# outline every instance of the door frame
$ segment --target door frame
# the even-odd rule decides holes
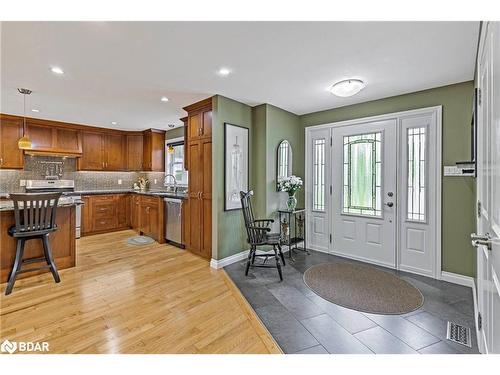
[[[354,125],[370,122],[388,120],[396,120],[396,139],[398,139],[397,151],[397,155],[401,155],[402,147],[400,140],[401,128],[401,119],[403,118],[421,115],[433,115],[436,128],[436,136],[435,149],[436,153],[435,164],[435,170],[436,192],[434,202],[429,201],[429,205],[434,204],[435,210],[435,239],[434,268],[433,277],[436,279],[442,279],[442,172],[443,168],[442,163],[442,105],[437,106],[427,107],[372,116],[358,118],[306,127],[305,130],[305,194],[306,218],[308,218],[311,210],[311,201],[312,193],[310,184],[312,171],[310,167],[312,155],[311,144],[311,133],[315,130]],[[396,237],[396,269],[400,270],[400,239],[401,221],[400,214],[397,218]],[[331,224],[333,221],[333,213],[330,205],[325,205],[329,211],[327,215],[329,221],[328,226],[331,234]],[[326,186],[327,193],[331,198],[331,189],[329,194],[331,181]],[[333,254],[332,242],[330,241],[328,253]],[[397,163],[397,176],[400,172],[400,163]],[[330,161],[332,156],[332,150],[330,147]],[[310,249],[324,252],[326,251],[312,248]],[[403,195],[398,193],[398,204],[399,198]],[[413,272],[406,269],[405,272]],[[308,229],[310,224],[306,224]]]

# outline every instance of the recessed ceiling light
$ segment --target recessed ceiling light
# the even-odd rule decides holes
[[[218,74],[222,76],[228,76],[231,72],[231,70],[227,68],[223,67],[219,69]]]
[[[31,111],[37,113],[41,111],[38,109],[32,109]]]
[[[64,72],[61,68],[57,67],[53,66],[55,67],[51,67],[51,71],[56,74],[60,75],[64,74]]]
[[[335,83],[331,88],[327,89],[333,94],[340,97],[349,97],[354,95],[360,92],[366,85],[362,80],[356,79],[349,79],[345,80]]]
[[[117,125],[117,122],[116,121],[112,121],[111,124],[113,125]]]
[[[161,96],[161,101],[164,102],[168,102],[169,100],[167,97],[163,96],[162,98]]]

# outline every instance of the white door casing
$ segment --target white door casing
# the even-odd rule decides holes
[[[500,353],[500,283],[499,279],[500,271],[500,104],[500,49],[498,45],[500,36],[500,22],[485,22],[483,26],[480,39],[480,46],[478,56],[477,82],[478,86],[478,156],[477,186],[478,214],[476,233],[481,236],[491,237],[489,241],[477,244],[477,280],[478,312],[481,323],[477,322],[479,331],[478,344],[481,353]]]
[[[441,134],[442,106],[432,107],[351,120],[309,127],[305,128],[306,138],[306,203],[309,237],[308,245],[312,249],[366,261],[436,278],[441,279]],[[343,155],[338,149],[342,144],[341,138],[345,135],[341,128],[355,129],[354,124],[358,130],[350,133],[368,133],[378,126],[394,127],[394,131],[384,130],[384,140],[393,146],[384,151],[391,162],[385,166],[392,169],[397,178],[390,190],[390,174],[383,177],[384,185],[381,194],[381,203],[387,203],[393,199],[394,207],[383,206],[383,219],[365,218],[340,214],[343,192],[339,189],[343,182],[343,172],[338,166],[343,162],[335,161],[335,155]],[[408,129],[425,128],[425,174],[424,178],[425,200],[424,220],[412,220],[407,217],[408,173]],[[329,132],[333,146],[330,150],[330,158],[326,157],[325,166],[331,173],[331,178],[326,184],[325,211],[318,213],[312,209],[313,198],[312,181],[314,170],[312,150],[314,136],[326,137]],[[349,221],[355,218],[351,228],[360,226],[356,233],[361,233],[359,239],[369,240],[370,244],[363,250],[340,246],[336,241],[328,242],[330,234],[335,240],[336,230],[335,222],[345,219]],[[388,236],[394,238],[391,252],[379,252],[380,258],[374,257],[366,250],[371,247],[377,248],[376,241],[387,241]],[[320,242],[315,237],[313,222],[321,217],[322,228],[327,228],[327,232],[322,233]],[[382,226],[381,231],[377,231],[377,223],[392,217],[392,223],[385,224],[395,224],[394,235],[390,234],[390,225]],[[356,224],[359,219],[365,226]],[[393,191],[393,198],[386,194]],[[328,194],[331,185],[333,195]],[[346,239],[339,241],[343,245]],[[378,237],[381,232],[384,236]]]

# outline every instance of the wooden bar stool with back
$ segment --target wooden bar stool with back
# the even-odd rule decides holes
[[[14,204],[15,225],[9,228],[8,234],[17,239],[16,255],[12,269],[8,280],[8,284],[5,293],[7,295],[11,294],[17,276],[22,273],[46,269],[50,270],[56,283],[60,283],[60,278],[55,264],[53,258],[49,238],[49,234],[57,230],[57,226],[55,223],[56,214],[58,203],[61,193],[27,193],[23,194],[9,194]],[[23,260],[25,241],[38,239],[42,240],[44,257],[32,258]],[[25,264],[35,263],[45,261],[46,265],[24,269],[21,268]]]

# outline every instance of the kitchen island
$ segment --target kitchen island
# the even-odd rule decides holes
[[[58,230],[50,234],[49,238],[52,249],[52,254],[58,270],[69,268],[75,266],[76,252],[75,222],[76,218],[76,203],[69,204],[60,204],[57,209],[56,220]],[[16,239],[8,235],[8,229],[15,224],[14,214],[14,210],[5,200],[0,207],[0,283],[7,282],[15,258],[16,250]],[[23,259],[35,258],[43,256],[42,240],[30,240],[26,242],[24,255]],[[18,279],[31,276],[42,273],[51,273],[47,270],[37,271],[19,274]],[[39,267],[43,262],[23,266],[24,269]]]

